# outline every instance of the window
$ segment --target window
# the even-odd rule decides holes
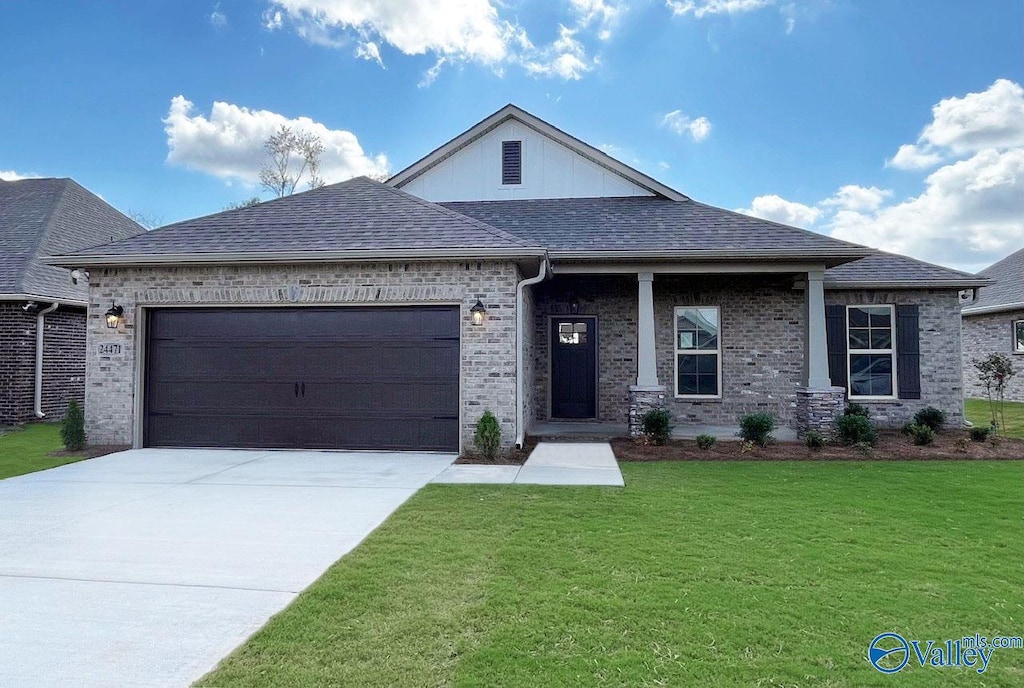
[[[715,398],[720,397],[721,365],[721,345],[719,333],[719,316],[720,312],[718,307],[675,307],[676,388],[676,397]]]
[[[849,397],[893,398],[894,394],[894,373],[895,365],[894,342],[894,307],[890,305],[875,306],[847,306],[849,373]]]
[[[1014,352],[1019,353],[1024,353],[1024,320],[1018,320],[1013,323],[1014,341]]]
[[[502,141],[502,185],[518,185],[522,183],[522,141]]]
[[[558,327],[559,339],[559,343],[565,345],[575,345],[586,344],[587,338],[587,322],[579,322],[577,323],[559,323]]]

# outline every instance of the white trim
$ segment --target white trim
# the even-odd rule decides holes
[[[748,256],[748,261],[720,262],[706,262],[690,261],[686,262],[638,263],[634,262],[618,263],[564,263],[557,265],[557,274],[635,274],[645,272],[660,274],[699,274],[800,273],[825,269],[824,263],[800,262],[767,262],[760,260],[754,261]],[[666,261],[671,257],[665,254]]]
[[[685,305],[673,307],[672,331],[673,343],[673,389],[675,398],[685,400],[717,400],[722,399],[723,387],[723,352],[722,341],[723,327],[721,306],[716,305],[712,306]],[[699,309],[713,309],[717,312],[718,328],[716,339],[716,350],[683,350],[679,348],[678,335],[678,319],[680,310],[697,310]],[[691,355],[717,355],[717,385],[718,393],[714,395],[706,395],[698,394],[688,395],[679,393],[678,378],[678,362],[680,354]]]
[[[548,314],[547,319],[547,329],[546,333],[547,341],[547,396],[546,413],[548,421],[573,422],[592,422],[600,418],[600,341],[598,316],[583,314]],[[555,319],[563,320],[584,319],[592,319],[594,325],[592,334],[594,338],[595,364],[594,384],[595,400],[595,416],[586,418],[573,418],[555,417],[552,413],[553,380],[552,371],[552,361],[554,349],[553,342],[553,323]]]
[[[888,401],[898,399],[897,355],[896,346],[897,339],[896,326],[896,313],[894,304],[847,304],[845,314],[846,319],[845,324],[846,339],[845,343],[847,368],[847,395],[849,400],[866,401]],[[884,308],[890,309],[890,332],[891,340],[889,349],[850,349],[850,309],[859,308]],[[891,382],[892,395],[855,395],[852,391],[852,372],[851,359],[852,355],[889,355],[891,359]],[[870,333],[870,318],[869,320],[869,337]]]
[[[970,316],[994,313],[1024,309],[1024,302],[1015,302],[1011,303],[990,306],[976,307],[966,307],[961,310],[962,315],[966,316]]]
[[[1024,354],[1024,348],[1022,340],[1018,339],[1017,331],[1018,325],[1024,325],[1024,319],[1019,319],[1011,321],[1011,351],[1016,354]]]
[[[55,298],[36,294],[18,293],[0,293],[0,301],[30,301],[39,302],[44,301],[50,303],[56,303],[61,305],[87,307],[89,301],[71,299]]]

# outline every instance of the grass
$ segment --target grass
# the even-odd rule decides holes
[[[1005,431],[1007,436],[1024,439],[1024,402],[1004,402]],[[991,413],[988,399],[966,399],[965,404],[965,416],[976,425],[988,426],[991,422]]]
[[[34,423],[19,429],[9,430],[0,435],[0,479],[6,478],[51,468],[80,460],[85,457],[84,453],[79,455],[49,456],[49,453],[63,449],[59,424],[43,423]]]
[[[896,630],[910,639],[939,640],[971,634],[1024,634],[1024,529],[1022,525],[1024,462],[971,462],[771,462],[707,462],[623,464],[626,489],[511,486],[428,486],[202,681],[202,686],[675,686],[696,685],[781,686],[1015,686],[1024,685],[1024,650],[997,650],[983,678],[968,669],[909,666],[896,678],[876,672],[866,660],[868,644],[877,633]]]

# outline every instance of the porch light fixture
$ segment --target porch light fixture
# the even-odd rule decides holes
[[[482,325],[487,311],[483,303],[479,299],[474,306],[470,309],[473,325]]]
[[[105,318],[107,327],[111,329],[116,329],[124,317],[124,308],[112,302],[111,308],[106,311]]]
[[[580,302],[575,296],[571,296],[569,303],[569,310],[570,314],[575,315],[579,315],[580,306]]]

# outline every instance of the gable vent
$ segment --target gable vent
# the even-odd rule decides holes
[[[502,185],[517,185],[522,183],[522,141],[502,141]]]

